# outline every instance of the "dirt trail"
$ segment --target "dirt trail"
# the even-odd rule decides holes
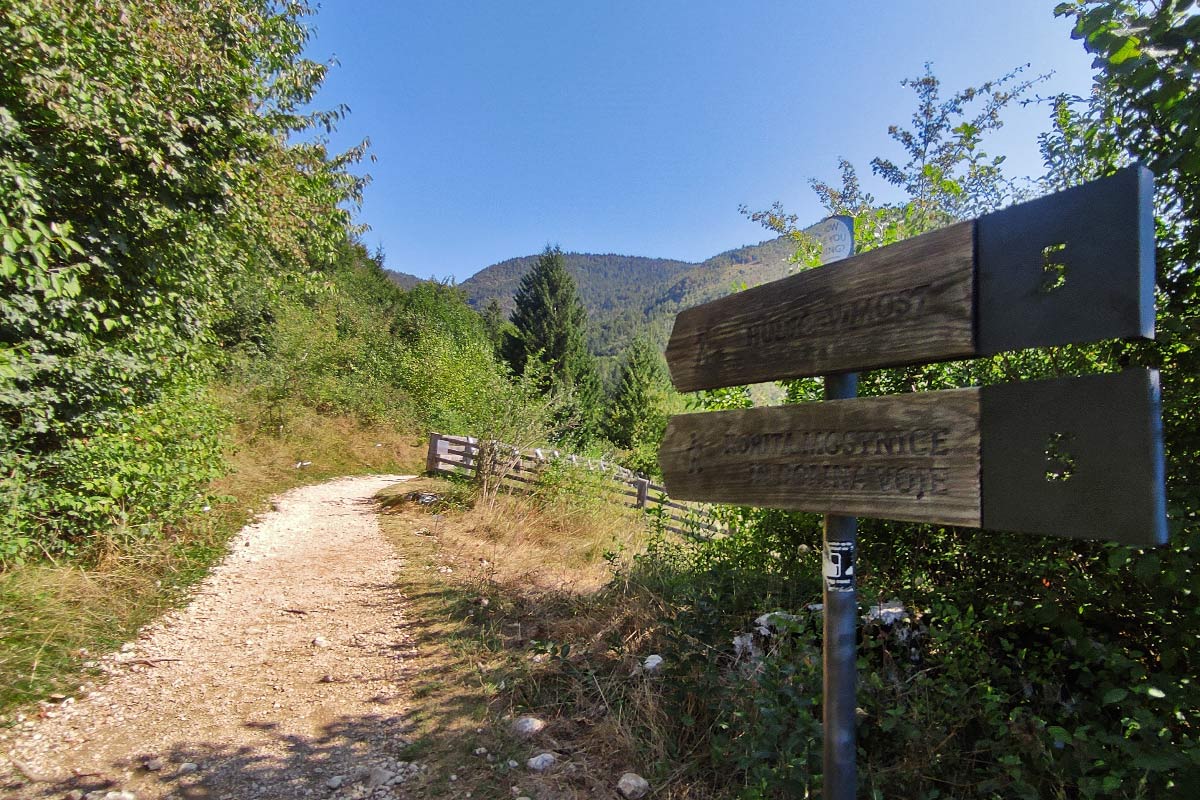
[[[0,796],[22,799],[84,797],[191,798],[403,797],[406,786],[423,780],[422,767],[400,761],[407,727],[403,680],[413,651],[402,614],[404,601],[394,579],[402,563],[380,533],[371,498],[379,490],[404,476],[345,478],[288,492],[277,499],[277,509],[237,534],[229,555],[198,588],[192,603],[144,630],[137,640],[98,663],[112,678],[2,734],[0,742]]]

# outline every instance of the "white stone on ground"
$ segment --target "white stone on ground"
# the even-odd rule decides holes
[[[755,639],[754,633],[743,633],[734,637],[732,641],[737,659],[757,659],[762,657],[763,653]]]
[[[645,795],[649,791],[650,787],[647,781],[642,777],[635,773],[627,772],[622,775],[617,784],[617,787],[621,794],[628,800],[637,800]]]
[[[546,770],[555,765],[557,761],[557,757],[554,753],[544,752],[531,758],[526,762],[526,766],[532,771],[541,772]]]
[[[523,737],[533,736],[543,730],[546,726],[546,722],[538,718],[531,716],[523,716],[512,722],[512,730],[514,734]]]
[[[381,767],[376,767],[370,771],[367,781],[367,788],[372,790],[389,782],[395,777],[395,774]]]
[[[795,615],[785,613],[781,611],[775,611],[773,612],[768,612],[756,618],[755,623],[757,632],[763,636],[770,636],[779,633],[780,623],[792,623],[799,622],[800,618]]]
[[[864,619],[868,621],[878,620],[885,625],[890,625],[908,618],[909,613],[901,600],[894,598],[885,603],[881,602],[870,606]]]

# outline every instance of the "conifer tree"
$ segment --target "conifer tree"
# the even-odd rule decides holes
[[[566,401],[562,421],[570,420],[580,439],[588,439],[595,431],[600,399],[600,382],[594,358],[587,348],[586,336],[587,314],[579,298],[575,282],[567,271],[561,249],[548,246],[536,263],[522,278],[515,296],[515,307],[510,319],[513,327],[505,336],[503,355],[516,374],[523,374],[532,367],[531,360],[539,361],[537,368],[545,374],[544,391],[561,393]]]
[[[668,381],[662,356],[646,337],[637,337],[630,344],[619,367],[617,385],[608,402],[603,421],[603,431],[607,439],[616,446],[629,450],[634,449],[640,444],[650,443],[657,447],[666,419],[665,403]]]
[[[491,342],[497,355],[502,357],[504,344],[506,337],[506,332],[511,330],[512,326],[504,317],[502,310],[496,298],[491,298],[485,307],[480,313],[486,335]]]

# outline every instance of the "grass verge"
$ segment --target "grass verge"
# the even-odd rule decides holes
[[[428,763],[436,780],[413,790],[430,797],[485,797],[514,796],[572,798],[615,796],[616,781],[628,770],[650,777],[660,797],[701,797],[672,777],[665,740],[669,728],[661,718],[661,679],[638,670],[646,637],[661,611],[651,596],[614,581],[614,568],[627,554],[642,551],[649,536],[644,518],[630,510],[552,491],[533,498],[498,497],[494,505],[471,507],[469,493],[460,483],[426,478],[383,491],[384,531],[405,562],[403,580],[417,652],[411,694],[416,735],[410,757]],[[512,732],[513,720],[531,714],[548,723],[538,735],[525,739]],[[525,761],[541,753],[555,754],[556,766],[544,772],[530,772]],[[423,507],[415,499],[424,492],[440,499]]]

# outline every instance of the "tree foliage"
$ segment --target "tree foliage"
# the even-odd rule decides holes
[[[363,182],[348,171],[362,150],[331,156],[319,136],[293,140],[293,134],[331,127],[342,112],[304,112],[326,72],[324,66],[304,58],[306,3],[259,0],[221,0],[200,4],[150,0],[99,0],[83,4],[62,0],[2,0],[0,14],[0,472],[5,476],[2,559],[18,558],[31,547],[34,527],[72,529],[71,537],[50,537],[56,548],[100,525],[101,513],[84,526],[66,520],[49,486],[74,481],[97,508],[115,508],[111,519],[128,521],[129,495],[118,487],[82,486],[74,465],[96,461],[79,453],[100,446],[103,431],[133,427],[163,402],[175,402],[207,367],[211,345],[253,341],[269,320],[275,290],[332,261],[350,220],[343,203],[356,201]],[[174,481],[163,471],[162,503],[135,506],[151,518],[181,513],[175,489],[207,480],[209,455],[179,462]]]
[[[642,336],[634,339],[623,355],[617,374],[616,384],[607,401],[602,422],[602,433],[609,442],[626,451],[625,462],[631,468],[652,474],[658,472],[657,452],[665,430],[674,395],[670,385],[663,356],[658,349],[648,338]]]
[[[576,432],[585,439],[594,433],[599,404],[600,384],[594,359],[588,350],[586,340],[587,314],[578,296],[574,280],[566,270],[561,249],[549,247],[522,279],[515,296],[515,307],[510,318],[513,328],[506,336],[503,350],[505,358],[515,373],[521,376],[532,369],[543,376],[543,391],[560,393],[568,398],[564,411],[576,421]]]
[[[929,229],[981,214],[1020,199],[1022,192],[1002,171],[1003,155],[991,157],[981,149],[986,134],[1002,127],[1002,110],[1027,93],[1041,78],[1022,78],[1023,69],[1018,69],[996,79],[962,89],[942,100],[942,82],[933,74],[931,64],[927,64],[921,77],[903,80],[901,84],[914,90],[918,102],[908,129],[894,124],[888,130],[890,137],[902,146],[907,162],[900,164],[878,156],[871,161],[872,170],[889,183],[903,190],[906,198],[904,205],[912,227]]]

